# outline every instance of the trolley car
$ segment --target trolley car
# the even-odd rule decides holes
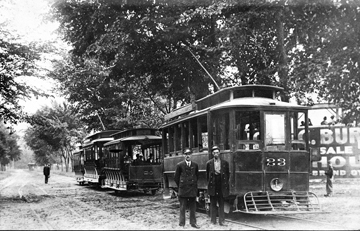
[[[158,189],[162,188],[162,175],[161,136],[157,135],[158,131],[159,130],[147,128],[138,128],[119,132],[112,135],[113,140],[104,144],[104,168],[102,169],[102,173],[105,177],[102,188],[110,188],[118,192],[138,190],[146,192],[150,192],[154,195]]]
[[[75,151],[74,152],[72,158],[73,170],[75,174],[76,181],[81,185],[84,185],[85,182],[84,177],[85,170],[84,165],[84,152],[81,148]]]
[[[100,174],[103,166],[103,144],[110,141],[114,138],[110,136],[120,130],[104,130],[106,131],[101,131],[93,134],[86,137],[83,142],[82,147],[84,151],[84,182],[88,182],[90,184],[100,184],[102,179]]]
[[[210,201],[207,193],[206,170],[206,162],[212,158],[211,149],[215,145],[221,148],[221,158],[229,162],[230,172],[230,193],[225,206],[225,212],[241,212],[255,214],[304,213],[319,212],[320,208],[317,196],[309,191],[309,181],[311,162],[311,155],[308,140],[308,127],[307,123],[300,134],[300,120],[308,121],[308,108],[281,101],[282,88],[274,86],[260,85],[246,85],[241,86],[225,88],[174,111],[165,117],[166,121],[162,127],[162,135],[164,159],[164,197],[169,198],[177,193],[177,186],[174,180],[174,174],[177,163],[183,160],[182,154],[184,149],[190,147],[193,151],[192,160],[199,165],[198,192],[198,207],[208,210]]]

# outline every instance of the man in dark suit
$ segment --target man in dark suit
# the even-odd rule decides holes
[[[210,210],[211,222],[216,225],[216,215],[218,210],[219,218],[219,223],[221,226],[225,226],[224,221],[225,220],[224,215],[224,198],[229,196],[229,176],[230,178],[229,163],[225,160],[220,160],[220,150],[217,146],[213,146],[212,151],[213,159],[209,160],[206,164],[206,171],[208,186],[208,194],[210,197]],[[217,208],[217,204],[219,204],[219,208]]]
[[[44,169],[43,167],[43,171],[45,178],[45,184],[49,183],[48,182],[48,178],[50,177],[50,168],[49,164],[45,164]]]
[[[190,222],[191,226],[198,229],[199,227],[196,222],[195,209],[196,211],[196,198],[198,191],[197,185],[198,177],[199,172],[197,163],[191,161],[191,157],[192,151],[187,148],[184,152],[185,159],[177,164],[174,179],[178,187],[178,196],[180,204],[180,212],[179,225],[185,227],[185,213],[187,205],[190,211]]]
[[[331,197],[333,192],[334,173],[334,169],[331,161],[329,159],[328,164],[328,170],[325,171],[325,175],[327,176],[326,187],[326,191],[328,193],[323,196],[327,197]]]

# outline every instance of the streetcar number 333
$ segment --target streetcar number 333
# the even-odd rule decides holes
[[[286,159],[284,158],[267,158],[266,161],[267,161],[266,165],[269,166],[285,166],[286,164]]]

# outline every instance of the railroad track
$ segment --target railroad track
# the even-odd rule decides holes
[[[343,227],[345,226],[341,226],[337,224],[326,222],[319,221],[311,219],[307,219],[295,217],[288,216],[282,215],[272,215],[270,216],[276,217],[290,219],[301,221],[311,222],[311,223],[323,225],[331,227],[332,230],[349,230]]]
[[[226,222],[231,223],[237,224],[247,227],[253,228],[257,230],[267,230],[266,228],[258,227],[260,226],[251,225],[246,223],[233,220],[229,219],[225,219]]]
[[[249,227],[260,230],[287,230],[291,229],[304,230],[347,230],[345,227],[330,223],[326,222],[319,221],[311,219],[299,218],[290,216],[274,214],[264,215],[240,214],[227,215],[226,222],[237,224],[244,226]]]

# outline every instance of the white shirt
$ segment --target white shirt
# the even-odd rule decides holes
[[[189,166],[190,168],[191,162],[192,161],[186,161],[185,159],[185,161],[188,167]]]
[[[214,159],[214,168],[216,173],[219,174],[220,174],[221,167],[220,163],[221,163],[220,159]]]

